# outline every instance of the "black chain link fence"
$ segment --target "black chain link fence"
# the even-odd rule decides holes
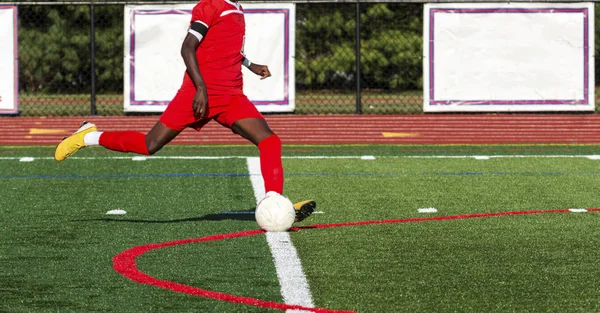
[[[33,5],[23,4],[18,6],[19,107],[21,116],[58,116],[98,114],[103,115],[123,115],[123,6],[57,5]],[[96,75],[92,75],[92,47],[91,43],[92,25],[95,40],[93,64]],[[92,9],[96,18],[90,24]]]
[[[423,3],[325,3],[296,3],[296,54],[295,58],[296,76],[296,114],[417,114],[423,112],[422,87]],[[19,99],[20,116],[123,115],[124,4],[103,4],[97,1],[90,4],[62,4],[17,2],[18,14]],[[360,34],[360,55],[356,55],[358,34]],[[596,74],[600,62],[596,62]]]
[[[422,113],[422,4],[377,3],[296,3],[296,114],[378,113]],[[19,115],[26,116],[123,115],[123,85],[124,5],[101,4],[68,4],[58,5],[21,2],[16,4],[18,11]],[[360,92],[357,92],[356,43],[357,32],[357,10],[360,14],[361,26]],[[92,31],[94,36],[93,65],[96,76],[92,75]]]

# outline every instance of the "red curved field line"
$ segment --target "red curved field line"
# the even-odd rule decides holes
[[[214,235],[198,238],[179,240],[161,243],[137,246],[124,251],[113,257],[113,268],[117,272],[133,281],[162,288],[171,290],[175,292],[188,294],[223,301],[266,308],[284,310],[301,310],[313,312],[331,313],[336,312],[353,312],[320,308],[312,308],[269,301],[208,290],[169,281],[158,279],[146,274],[138,269],[136,263],[137,258],[149,251],[166,247],[194,243],[246,237],[263,234],[264,230],[251,230],[231,233]],[[539,210],[468,214],[431,217],[350,222],[327,224],[317,224],[301,227],[295,227],[290,230],[295,231],[309,229],[323,229],[328,228],[386,224],[433,221],[451,220],[516,215],[527,215],[549,213],[571,213],[570,209],[558,209],[554,210]],[[588,208],[587,212],[599,212],[600,208]]]
[[[346,312],[351,311],[343,311],[320,308],[310,308],[297,305],[291,305],[230,294],[202,289],[170,281],[162,280],[153,277],[142,272],[137,268],[136,259],[140,256],[151,250],[172,246],[192,243],[223,240],[226,239],[251,236],[264,233],[264,230],[252,230],[225,234],[215,235],[199,238],[180,240],[156,244],[151,244],[134,247],[123,252],[113,257],[113,267],[115,271],[132,280],[140,283],[154,286],[178,292],[223,301],[273,309],[288,310],[299,310],[323,313]]]

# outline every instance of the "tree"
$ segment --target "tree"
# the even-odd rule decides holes
[[[78,91],[89,91],[89,66],[84,67],[84,63],[89,65],[89,28],[80,26],[89,20],[89,8],[82,6],[20,6],[19,11],[19,65],[20,89],[28,91],[41,91],[50,92],[65,91],[69,92]]]
[[[19,6],[19,63],[20,89],[29,92],[62,93],[87,93],[91,92],[90,17],[90,5],[30,5],[24,4]],[[422,4],[380,3],[370,3],[360,5],[361,37],[361,83],[364,88],[390,90],[419,89],[422,84]],[[296,5],[296,81],[299,88],[322,89],[335,89],[352,88],[356,81],[356,55],[355,50],[356,38],[355,3],[314,3]],[[98,92],[109,93],[121,93],[123,88],[123,27],[124,11],[122,5],[105,5],[95,4],[95,64]]]
[[[90,7],[81,5],[44,6],[24,5],[19,7],[19,85],[21,90],[30,92],[61,93],[87,93],[91,92],[90,13]],[[123,6],[96,6],[97,11],[95,24],[96,32],[96,74],[98,78],[98,90],[116,92],[122,90],[123,63]]]
[[[360,11],[361,31],[361,82],[364,88],[372,88],[388,90],[395,89],[417,89],[422,87],[422,4],[393,4],[363,4]],[[327,4],[297,5],[296,80],[301,87],[314,89],[325,88],[344,88],[354,84],[356,80],[356,59],[355,46],[356,42],[355,5]]]

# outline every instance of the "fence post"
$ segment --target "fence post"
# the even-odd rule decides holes
[[[362,114],[361,87],[361,67],[360,54],[361,54],[360,50],[361,46],[360,41],[361,41],[360,28],[360,1],[358,0],[356,2],[356,44],[356,104],[356,114]]]
[[[90,67],[91,75],[90,73],[91,79],[91,115],[97,115],[96,100],[96,86],[95,63],[95,8],[94,4],[92,0],[90,4],[90,48],[91,52],[90,57],[91,69]]]

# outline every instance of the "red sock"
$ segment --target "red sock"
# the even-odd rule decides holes
[[[265,192],[274,191],[280,194],[283,192],[284,174],[281,157],[282,151],[282,146],[280,138],[274,134],[261,141],[258,145],[260,158],[261,172],[264,180]]]
[[[110,131],[102,133],[99,139],[99,144],[104,147],[111,150],[115,151],[126,152],[132,152],[145,155],[149,155],[145,139],[146,135],[138,132],[130,131],[115,131],[113,132]]]

